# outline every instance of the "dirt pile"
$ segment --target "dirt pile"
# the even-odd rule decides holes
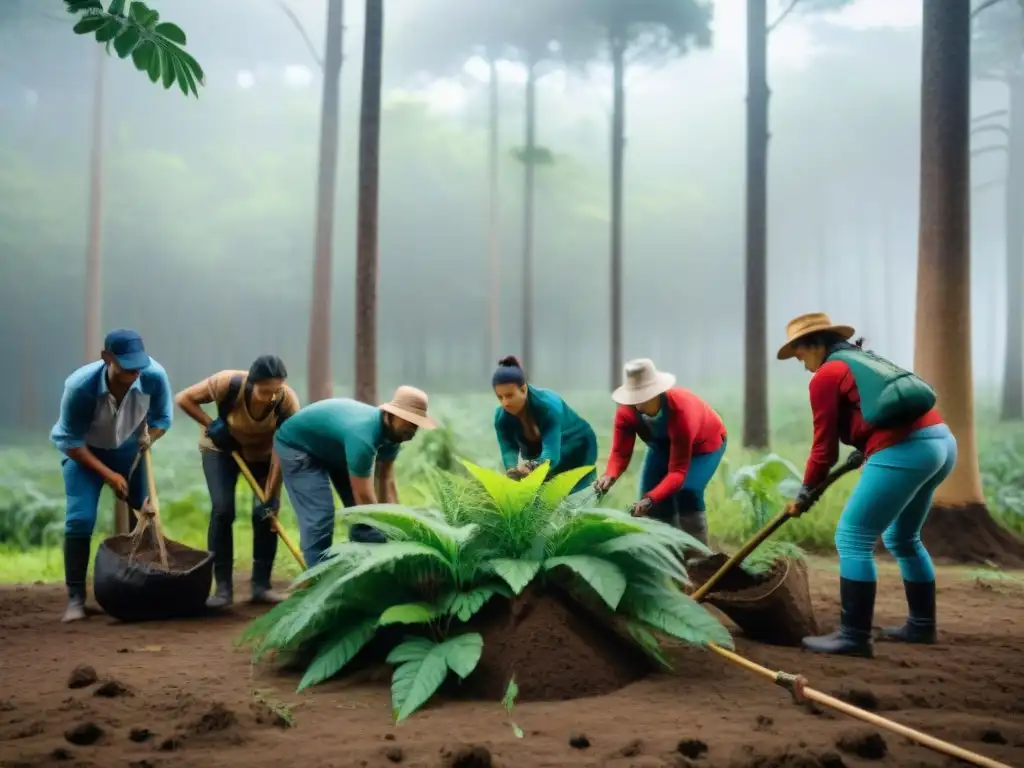
[[[1024,542],[998,524],[992,517],[984,505],[972,504],[961,507],[933,507],[922,531],[922,541],[932,557],[937,560],[959,563],[992,564],[1007,568],[1024,568]]]
[[[121,557],[143,565],[148,565],[160,570],[165,570],[162,564],[159,548],[150,534],[146,533],[138,543],[137,548],[132,536],[118,536],[107,539],[104,543],[113,553]],[[194,549],[171,539],[164,539],[168,565],[166,570],[179,573],[185,573],[200,565],[210,555],[206,551]]]
[[[637,648],[620,637],[570,598],[558,592],[540,592],[531,590],[510,603],[495,601],[476,628],[484,638],[482,657],[476,669],[460,687],[460,695],[500,701],[510,679],[513,675],[519,688],[519,701],[566,700],[609,693],[641,678],[651,670],[650,664]]]

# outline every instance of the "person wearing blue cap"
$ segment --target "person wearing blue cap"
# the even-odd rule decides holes
[[[65,455],[61,462],[66,494],[66,517],[64,531],[64,563],[68,602],[62,621],[69,622],[85,618],[86,580],[92,535],[96,522],[99,497],[104,485],[108,485],[119,499],[126,500],[132,509],[140,509],[147,495],[144,465],[135,460],[169,429],[172,423],[172,393],[165,369],[147,354],[141,336],[134,330],[116,329],[107,334],[100,360],[78,368],[65,382],[58,421],[51,430],[50,439]]]

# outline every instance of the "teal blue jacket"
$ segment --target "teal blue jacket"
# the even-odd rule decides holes
[[[537,445],[526,440],[521,421],[499,406],[495,411],[494,425],[505,470],[517,466],[520,455],[525,459],[542,462],[549,460],[552,474],[596,462],[597,446],[596,435],[590,424],[569,407],[559,395],[550,390],[538,388],[528,385],[526,410],[535,422],[541,435],[539,450]]]

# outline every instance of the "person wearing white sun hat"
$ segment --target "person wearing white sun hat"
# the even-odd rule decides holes
[[[611,394],[617,404],[610,457],[604,473],[594,486],[597,492],[606,493],[629,466],[637,436],[647,444],[647,450],[641,474],[641,497],[630,510],[634,516],[651,516],[675,526],[707,545],[708,539],[704,492],[720,463],[726,449],[727,431],[719,414],[697,394],[677,385],[674,374],[659,371],[649,358],[631,360],[624,367],[624,383]]]
[[[300,526],[300,543],[307,566],[312,567],[323,558],[332,545],[335,519],[333,485],[345,507],[382,503],[399,503],[393,467],[401,445],[415,437],[419,428],[434,429],[438,425],[427,413],[428,397],[422,390],[408,386],[399,386],[390,402],[375,406],[346,398],[332,398],[308,405],[289,418],[275,433],[274,451],[279,460],[284,484]],[[381,532],[367,524],[350,525],[349,538],[353,542],[380,543],[386,540]]]

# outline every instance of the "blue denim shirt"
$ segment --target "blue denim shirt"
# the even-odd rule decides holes
[[[109,450],[116,449],[137,438],[144,422],[151,429],[168,430],[172,423],[172,394],[166,371],[153,359],[150,365],[142,371],[118,405],[109,390],[105,373],[107,367],[102,360],[82,366],[67,378],[61,402],[59,419],[51,430],[50,439],[58,449],[64,452],[81,446]]]

